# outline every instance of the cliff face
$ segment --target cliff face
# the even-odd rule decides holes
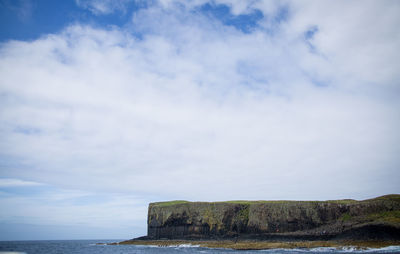
[[[219,202],[193,202],[179,201],[150,203],[148,213],[148,238],[155,239],[188,239],[233,238],[237,237],[244,238],[273,239],[288,238],[311,239],[352,238],[373,238],[400,239],[400,195],[389,195],[373,199],[361,201],[349,200],[325,201],[241,201]]]

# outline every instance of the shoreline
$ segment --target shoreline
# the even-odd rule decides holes
[[[237,240],[239,241],[231,240],[145,240],[133,239],[116,243],[112,243],[108,245],[149,245],[161,247],[166,247],[184,245],[189,245],[210,248],[218,248],[240,250],[252,250],[275,249],[284,249],[307,248],[305,249],[322,247],[345,248],[367,249],[368,248],[381,248],[391,246],[400,246],[400,240],[389,241],[375,240],[345,240],[299,241],[278,241],[256,240]]]

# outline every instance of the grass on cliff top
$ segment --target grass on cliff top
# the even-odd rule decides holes
[[[289,203],[330,203],[345,204],[349,204],[357,202],[363,202],[351,199],[343,199],[341,200],[337,200],[315,201],[306,201],[284,200],[272,200],[268,201],[262,200],[255,201],[247,200],[235,200],[229,201],[207,202],[193,202],[182,200],[178,200],[152,203],[152,205],[158,206],[160,207],[189,203],[198,203],[221,204],[225,204],[223,203],[232,204],[239,204],[243,205],[258,204],[264,204],[274,203],[278,204]],[[400,201],[400,195],[398,194],[390,194],[392,195],[387,195],[371,199],[365,200],[362,201],[385,200],[389,200]]]
[[[216,203],[223,203],[242,204],[246,205],[255,204],[275,204],[294,203],[334,203],[347,204],[355,202],[358,202],[355,200],[349,199],[346,199],[342,200],[337,200],[317,201],[308,201],[288,200],[272,200],[266,201],[262,200],[254,201],[249,201],[243,200],[231,201],[213,202]]]
[[[190,203],[189,201],[181,200],[175,200],[173,201],[157,202],[151,204],[154,205],[159,206],[161,207],[180,204],[186,203]]]
[[[386,195],[370,199],[367,200],[393,200],[400,201],[400,194],[388,194],[390,195]]]
[[[319,203],[323,202],[334,203],[343,203],[345,204],[355,202],[357,201],[353,200],[343,200],[321,201],[296,201],[280,200],[262,201],[264,200],[255,201],[237,200],[229,201],[207,202],[195,202],[180,200],[173,200],[175,201],[156,202],[151,204],[154,206],[163,207],[182,204],[196,203],[217,204],[237,204],[241,205],[260,204],[275,204],[296,203]]]

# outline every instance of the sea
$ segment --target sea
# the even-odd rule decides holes
[[[165,247],[128,245],[107,245],[107,243],[118,242],[115,240],[53,240],[51,241],[0,241],[0,254],[86,254],[153,254],[157,253],[161,254],[202,253],[208,254],[209,253],[236,254],[234,253],[245,254],[263,253],[270,254],[287,254],[291,253],[298,254],[308,253],[312,254],[341,253],[400,253],[400,246],[391,246],[383,248],[359,250],[350,247],[342,249],[328,248],[296,249],[275,249],[265,250],[243,251],[224,249],[205,248],[191,245],[181,245]]]

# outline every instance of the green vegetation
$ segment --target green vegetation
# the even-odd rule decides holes
[[[340,220],[342,220],[344,222],[348,221],[352,219],[352,217],[349,213],[345,213],[341,216]]]
[[[269,204],[274,203],[278,204],[289,203],[298,203],[296,202],[309,203],[311,204],[316,203],[324,203],[349,204],[361,201],[359,201],[351,199],[345,199],[341,200],[337,200],[317,201],[306,201],[284,200],[269,200],[271,201],[263,200],[236,200],[228,201],[206,202],[193,202],[182,200],[178,200],[162,202],[158,202],[152,203],[152,205],[164,207],[165,206],[187,203],[197,203],[220,204],[238,204],[242,205],[259,204],[264,204],[262,203]],[[389,194],[391,195],[387,195],[371,199],[364,200],[364,201],[383,200],[400,200],[400,195],[396,194]]]
[[[153,206],[157,206],[162,207],[170,206],[179,204],[190,203],[189,201],[181,200],[173,200],[175,201],[170,201],[160,202],[152,203]]]
[[[194,202],[182,200],[167,201],[163,202],[156,202],[151,204],[154,206],[161,206],[161,207],[179,204],[188,203],[197,203],[218,204],[237,204],[241,205],[262,204],[278,204],[297,203],[299,202],[304,203],[308,203],[312,204],[317,203],[321,203],[325,202],[328,203],[332,203],[347,204],[357,202],[356,200],[349,199],[345,199],[343,200],[339,200],[317,201],[306,201],[284,200],[254,200],[256,201],[248,200],[236,200],[228,201],[206,202]]]
[[[394,210],[396,211],[386,211],[378,213],[369,214],[368,217],[369,220],[377,221],[381,221],[391,223],[400,224],[400,211],[398,210]]]
[[[328,203],[344,204],[349,204],[353,203],[358,202],[358,201],[351,199],[345,199],[341,200],[332,200],[324,201]]]
[[[297,202],[299,201],[294,201],[276,200],[267,201],[261,200],[254,201],[240,200],[234,200],[232,201],[225,201],[213,202],[216,203],[222,204],[225,203],[234,204],[247,205],[256,204],[260,204],[267,203],[265,204],[273,203],[278,203],[276,204],[292,202]]]
[[[243,205],[245,206],[241,207],[240,211],[238,213],[236,218],[246,224],[247,224],[247,223],[249,219],[249,207],[251,206],[247,205]]]
[[[215,216],[216,215],[214,211],[211,210],[211,207],[208,207],[205,212],[204,215],[204,220],[209,226],[210,230],[213,230],[214,226],[216,226],[218,230],[219,228],[220,230],[221,225]]]
[[[368,200],[395,200],[399,201],[400,199],[400,195],[398,194],[388,194],[390,195],[386,195],[371,199]]]
[[[377,213],[370,213],[370,214],[353,217],[349,213],[345,213],[341,216],[340,220],[344,222],[352,221],[356,221],[360,222],[363,221],[367,221],[384,222],[394,224],[399,224],[400,226],[400,212],[399,210],[396,210],[392,211],[385,211]]]

